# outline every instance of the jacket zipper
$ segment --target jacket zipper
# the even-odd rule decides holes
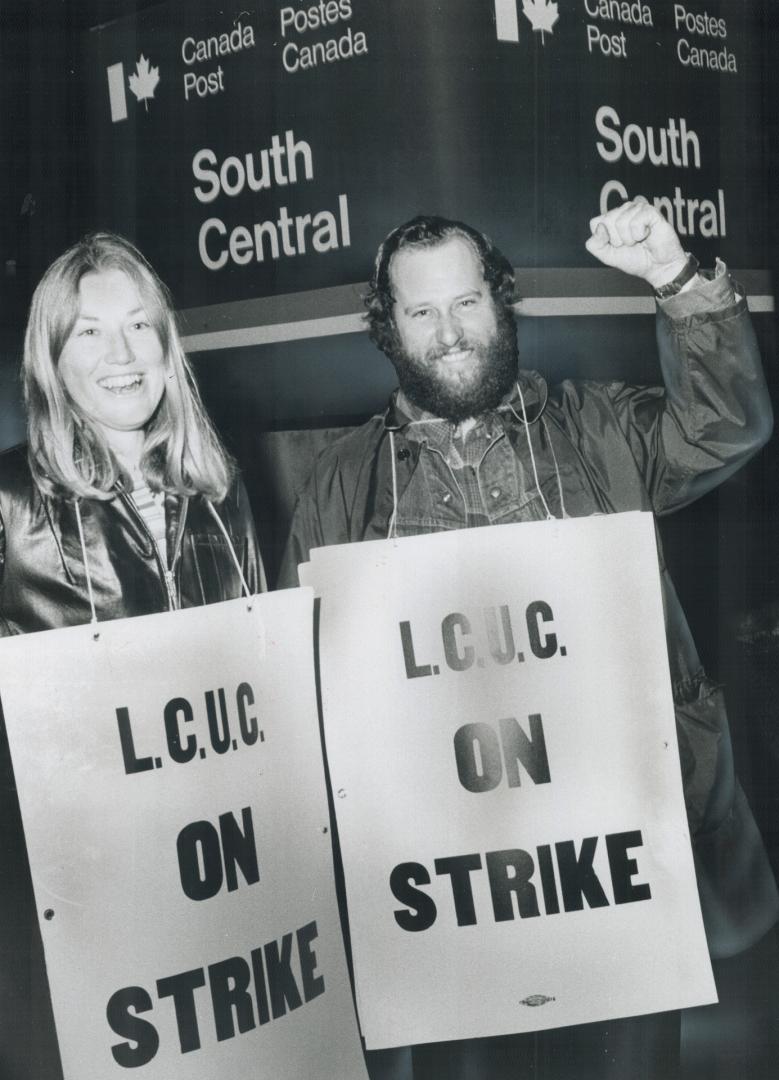
[[[131,495],[119,487],[118,492],[126,507],[149,540],[153,551],[164,586],[164,593],[168,610],[177,610],[179,606],[175,584],[175,570],[180,556],[189,502],[188,498],[183,497],[181,513],[171,569],[165,567],[160,556],[158,546],[133,501]]]
[[[172,570],[162,568],[168,596],[169,610],[176,610],[178,606],[175,593],[175,580]]]
[[[169,598],[171,610],[175,610],[179,607],[175,587],[175,571],[180,557],[189,504],[189,500],[186,496],[182,497],[181,510],[171,568],[169,569],[163,567],[163,571]]]

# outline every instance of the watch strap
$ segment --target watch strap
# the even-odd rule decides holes
[[[687,252],[687,261],[683,269],[670,281],[665,284],[654,289],[655,294],[658,299],[666,299],[679,293],[683,287],[695,277],[699,268],[699,262],[693,255]]]

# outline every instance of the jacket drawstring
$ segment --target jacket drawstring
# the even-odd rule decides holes
[[[397,539],[397,529],[396,525],[398,508],[397,473],[395,454],[395,446],[394,433],[391,428],[389,432],[390,440],[390,449],[392,472],[393,504],[393,509],[389,524],[387,535],[387,539],[393,538]]]
[[[74,501],[78,531],[87,586],[88,597],[91,611],[91,618],[90,623],[96,625],[98,622],[95,604],[88,558],[80,510],[80,501],[77,497]],[[96,632],[95,639],[99,636]]]
[[[557,483],[562,515],[562,519],[570,519],[565,507],[563,489],[560,472],[552,439],[544,417],[541,415],[541,421],[547,440],[552,457],[555,470],[555,474]]]
[[[210,500],[206,499],[205,502],[210,512],[216,521],[225,539],[241,582],[242,588],[247,599],[251,598],[252,594],[246,581],[244,574],[228,532],[222,520]],[[260,585],[261,591],[267,591],[267,585],[265,579],[264,567],[260,561]],[[249,605],[249,610],[251,610],[251,605]]]
[[[524,396],[519,381],[517,381],[516,386],[519,396],[522,415],[521,419],[523,423],[527,441],[536,489],[546,512],[546,520],[554,520],[554,516],[551,512],[542,492],[540,486],[527,416]],[[558,486],[561,490],[560,478],[556,458],[553,452],[553,459],[557,478]],[[509,406],[517,419],[521,420],[512,405]]]

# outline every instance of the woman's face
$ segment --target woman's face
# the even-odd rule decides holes
[[[87,417],[101,429],[111,443],[111,433],[136,431],[144,428],[154,414],[165,391],[166,363],[162,344],[146,313],[137,286],[121,269],[108,269],[89,273],[81,279],[78,296],[78,316],[60,356],[58,367],[60,379],[74,402]]]

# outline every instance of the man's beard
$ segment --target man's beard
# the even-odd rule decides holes
[[[402,391],[414,405],[438,417],[457,423],[467,418],[478,416],[497,407],[512,387],[518,376],[518,353],[515,322],[511,311],[499,308],[497,312],[497,327],[489,341],[471,341],[464,338],[457,343],[457,349],[472,349],[471,368],[467,378],[460,381],[448,380],[435,371],[436,359],[446,354],[446,349],[430,350],[423,360],[408,353],[399,340],[397,335],[387,354],[394,365]]]

